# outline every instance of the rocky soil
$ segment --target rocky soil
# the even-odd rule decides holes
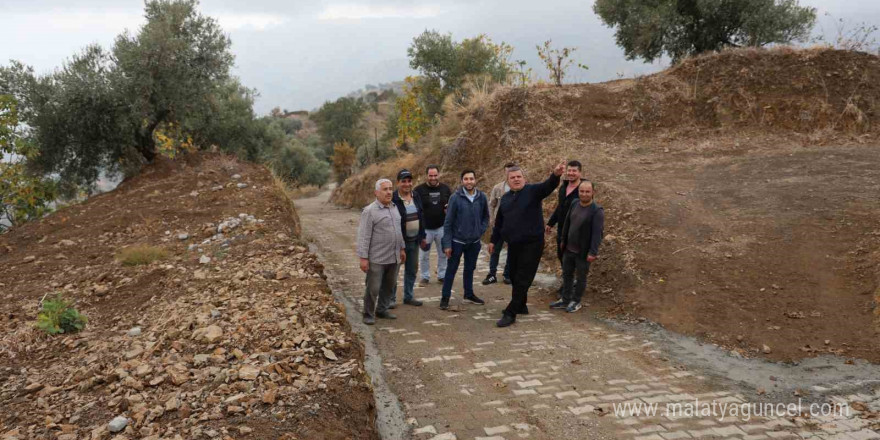
[[[0,439],[100,439],[377,438],[372,393],[363,366],[363,349],[346,324],[344,311],[328,290],[322,266],[297,237],[299,226],[290,202],[266,169],[216,155],[197,155],[177,161],[161,161],[112,191],[0,236],[0,293]],[[43,296],[59,292],[76,302],[76,307],[90,319],[84,332],[50,337],[33,327]],[[136,244],[162,247],[168,256],[147,265],[127,266],[118,261],[119,250]]]

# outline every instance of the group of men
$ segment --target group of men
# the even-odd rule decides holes
[[[442,284],[441,309],[448,310],[456,273],[463,258],[463,300],[473,304],[486,304],[474,293],[473,278],[482,244],[481,239],[491,224],[492,230],[489,246],[490,269],[482,285],[495,284],[502,245],[507,242],[507,258],[502,275],[504,283],[512,285],[512,297],[496,326],[507,327],[514,323],[518,314],[528,314],[527,294],[537,272],[544,246],[544,235],[557,227],[557,255],[563,268],[563,280],[558,299],[549,307],[574,312],[580,309],[590,263],[596,260],[604,229],[604,211],[594,200],[595,184],[582,178],[582,164],[576,160],[558,164],[548,178],[541,183],[529,184],[522,169],[512,162],[505,165],[505,180],[494,186],[489,196],[476,188],[477,176],[474,170],[464,170],[460,175],[460,186],[454,191],[440,181],[440,167],[432,164],[426,168],[426,182],[414,188],[412,172],[405,169],[398,172],[396,192],[390,179],[379,179],[375,185],[375,201],[363,209],[358,230],[357,252],[361,270],[366,273],[363,320],[370,326],[378,319],[396,319],[389,310],[396,307],[398,270],[404,265],[403,303],[412,306],[423,306],[413,293],[421,262],[421,285],[430,284],[430,252],[432,246],[437,248],[437,281]],[[544,224],[542,202],[558,188],[559,201],[548,222]]]

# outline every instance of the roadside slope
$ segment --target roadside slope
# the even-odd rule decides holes
[[[675,68],[644,78],[552,88],[503,88],[441,124],[428,137],[439,146],[374,167],[350,179],[332,195],[335,202],[347,206],[363,205],[370,196],[370,185],[380,176],[393,176],[399,166],[421,171],[428,163],[439,163],[446,172],[443,180],[453,186],[460,168],[476,168],[483,191],[502,179],[501,165],[510,159],[524,166],[531,181],[544,179],[555,161],[579,158],[585,165],[585,175],[597,183],[608,220],[601,260],[591,270],[590,302],[609,315],[626,319],[647,318],[679,332],[700,337],[742,354],[787,361],[829,353],[880,362],[877,319],[880,296],[880,169],[880,87],[880,58],[874,55],[821,49],[781,50],[737,50],[687,60]],[[551,271],[557,269],[549,235],[544,264]],[[550,199],[544,204],[548,216],[556,201]]]
[[[0,312],[0,433],[13,438],[109,438],[108,422],[119,415],[128,419],[126,438],[347,438],[377,438],[373,399],[363,367],[363,351],[327,287],[322,266],[298,239],[299,225],[291,204],[265,168],[218,155],[198,154],[176,161],[160,160],[116,189],[0,236],[0,290],[4,291]],[[32,327],[42,296],[60,291],[90,318],[88,327],[82,333],[49,337]],[[116,260],[120,250],[135,245],[157,246],[165,251],[167,257],[147,265],[127,266]]]

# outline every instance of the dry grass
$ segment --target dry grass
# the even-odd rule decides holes
[[[291,220],[293,224],[290,232],[296,237],[300,237],[301,233],[301,223],[292,200],[295,198],[291,196],[291,191],[287,183],[270,169],[273,178],[274,194],[277,198],[280,205]]]
[[[127,266],[132,266],[149,264],[155,261],[164,259],[168,257],[168,251],[162,247],[146,245],[134,245],[122,249],[118,252],[116,257],[118,261]]]

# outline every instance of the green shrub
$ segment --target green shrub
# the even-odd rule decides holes
[[[79,313],[72,305],[72,303],[65,300],[59,292],[54,299],[44,299],[42,302],[42,307],[37,317],[36,327],[51,335],[63,333],[74,333],[83,330],[88,322],[87,317]]]
[[[140,265],[152,263],[153,261],[163,259],[167,257],[167,251],[161,247],[144,245],[135,245],[123,249],[118,253],[117,258],[123,265],[130,266]]]

